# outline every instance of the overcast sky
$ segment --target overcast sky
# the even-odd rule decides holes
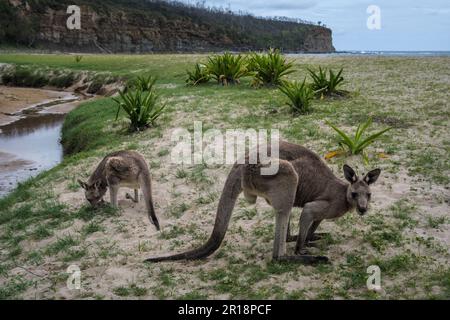
[[[219,6],[229,8],[234,11],[242,10],[258,16],[284,16],[303,19],[316,22],[321,21],[333,30],[333,42],[337,50],[396,50],[400,51],[407,50],[415,51],[440,50],[450,51],[450,0],[444,0],[306,0],[205,0],[205,6]],[[376,5],[381,9],[381,30],[368,30],[367,21],[370,15],[366,9],[371,5]],[[195,3],[197,0],[182,0],[186,2]]]

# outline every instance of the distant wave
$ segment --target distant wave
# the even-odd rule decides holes
[[[450,51],[338,51],[332,54],[333,55],[359,55],[392,56],[450,56]]]

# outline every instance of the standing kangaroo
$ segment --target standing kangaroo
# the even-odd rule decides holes
[[[78,181],[82,188],[85,189],[85,196],[92,206],[96,206],[103,201],[103,197],[109,187],[111,203],[114,207],[118,207],[117,193],[120,187],[128,187],[134,189],[134,197],[127,193],[125,197],[135,202],[139,202],[139,194],[138,189],[142,188],[146,207],[148,212],[148,216],[151,223],[155,225],[156,229],[160,231],[160,226],[154,209],[151,192],[151,181],[149,169],[145,160],[140,153],[133,151],[117,151],[106,156],[99,164],[86,183],[78,179]]]
[[[273,260],[286,261],[296,261],[307,263],[324,262],[328,261],[328,257],[308,255],[305,249],[307,242],[319,239],[318,235],[314,233],[322,220],[338,218],[355,208],[360,215],[366,214],[371,195],[369,185],[375,182],[381,173],[380,169],[372,170],[361,180],[350,166],[344,165],[344,176],[349,183],[343,181],[336,177],[318,155],[304,147],[286,142],[280,142],[279,153],[279,171],[274,175],[260,175],[261,164],[235,164],[228,176],[219,203],[214,228],[209,239],[204,245],[197,249],[169,256],[153,257],[146,260],[152,262],[171,260],[188,260],[204,258],[208,256],[218,249],[225,235],[235,203],[239,194],[243,191],[246,200],[251,203],[255,203],[258,196],[263,197],[276,210],[276,218],[273,256]],[[288,236],[288,226],[292,207],[303,207],[299,225],[300,229],[297,237]],[[296,256],[286,256],[286,241],[297,241],[295,252]]]

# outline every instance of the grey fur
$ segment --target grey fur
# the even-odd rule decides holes
[[[273,259],[281,261],[298,261],[303,263],[328,262],[328,257],[310,255],[306,252],[305,247],[308,241],[315,240],[321,236],[314,233],[323,219],[335,219],[356,208],[361,215],[367,211],[370,195],[369,184],[374,183],[380,174],[380,170],[376,169],[367,174],[363,179],[359,179],[351,167],[345,166],[345,176],[350,183],[343,181],[336,177],[318,155],[302,146],[286,142],[280,142],[280,149],[279,170],[275,175],[265,176],[260,174],[261,164],[235,164],[231,170],[225,184],[219,203],[213,231],[208,241],[200,248],[169,256],[153,257],[146,260],[152,262],[184,259],[188,260],[204,258],[208,256],[218,249],[225,235],[235,203],[239,194],[243,191],[245,198],[251,203],[255,203],[258,196],[264,198],[276,211],[276,221],[273,254]],[[303,207],[300,221],[299,236],[291,238],[288,234],[288,226],[292,207]],[[296,239],[296,256],[286,256],[286,240]]]
[[[106,156],[99,164],[86,183],[78,179],[79,184],[85,189],[85,194],[86,198],[94,207],[103,201],[103,197],[109,187],[111,203],[114,207],[118,206],[117,194],[120,187],[129,187],[134,189],[134,197],[128,194],[125,196],[135,202],[139,202],[139,196],[138,189],[142,188],[144,198],[150,222],[155,225],[156,229],[160,230],[159,222],[154,209],[151,191],[151,179],[148,166],[143,156],[139,152],[125,150],[112,153]]]

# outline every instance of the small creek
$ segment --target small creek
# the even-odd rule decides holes
[[[11,98],[0,100],[0,112],[3,116],[3,122],[11,121],[5,124],[0,124],[0,197],[4,196],[16,187],[18,183],[49,169],[60,163],[63,157],[63,151],[60,142],[61,130],[65,115],[79,104],[80,98],[70,93],[45,90],[41,92],[29,88],[31,96],[42,92],[46,98],[41,103],[27,104],[26,95],[27,89],[17,88],[21,95],[15,95],[14,88],[0,87],[0,96]],[[4,112],[4,110],[10,111],[13,101],[15,105],[13,112]],[[23,104],[17,103],[17,98],[24,100]]]

